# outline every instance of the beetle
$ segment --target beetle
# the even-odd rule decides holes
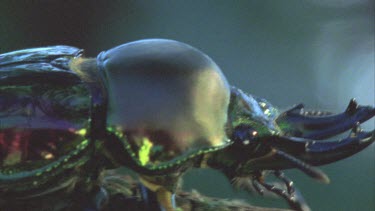
[[[107,191],[96,182],[103,170],[126,166],[138,173],[142,189],[142,195],[149,209],[175,210],[174,195],[177,183],[185,172],[192,168],[213,168],[222,171],[235,186],[246,187],[240,184],[249,183],[261,194],[265,190],[273,192],[286,200],[293,209],[309,210],[302,196],[281,170],[292,168],[297,168],[313,178],[325,183],[329,182],[328,176],[315,167],[340,160],[355,154],[374,142],[374,131],[365,132],[359,125],[375,116],[375,109],[371,106],[360,106],[352,99],[345,112],[338,114],[304,109],[302,103],[282,113],[266,100],[246,93],[236,87],[230,86],[220,69],[212,59],[197,49],[178,41],[162,39],[147,39],[124,44],[99,54],[96,59],[83,57],[83,50],[68,46],[54,46],[16,51],[0,55],[0,208],[5,209],[12,204],[31,201],[36,210],[41,208],[40,200],[74,200],[86,198],[78,209],[100,210],[108,197]],[[266,182],[265,177],[272,173],[285,184],[286,188],[280,188]],[[328,142],[323,140],[350,130],[348,138]],[[54,210],[65,209],[67,205],[55,203]]]

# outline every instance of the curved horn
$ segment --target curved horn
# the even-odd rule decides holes
[[[300,104],[287,111],[283,113],[276,119],[276,123],[278,124],[282,131],[291,136],[299,137],[303,138],[319,140],[331,137],[350,129],[354,127],[358,124],[363,122],[371,118],[375,115],[375,109],[370,106],[359,106],[353,98],[349,104],[345,112],[339,114],[333,115],[326,115],[326,112],[305,112],[302,104]]]

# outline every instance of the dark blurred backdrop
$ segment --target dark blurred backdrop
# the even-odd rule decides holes
[[[322,108],[336,112],[342,111],[352,97],[356,97],[360,104],[374,104],[374,0],[342,0],[234,1],[120,1],[68,0],[62,1],[50,0],[10,1],[0,0],[0,53],[25,48],[60,44],[71,45],[85,49],[88,56],[96,56],[99,52],[123,43],[144,38],[165,38],[174,39],[188,43],[200,49],[209,55],[218,63],[231,84],[237,86],[250,93],[264,97],[280,108],[284,108],[303,101],[309,108]],[[313,210],[351,210],[371,211],[375,210],[375,152],[373,145],[361,153],[343,161],[323,167],[332,180],[331,184],[327,185],[316,183],[299,172],[293,170],[287,172],[295,181]],[[211,196],[233,198],[241,198],[257,205],[287,207],[282,200],[272,199],[264,199],[258,196],[250,196],[243,192],[234,192],[223,176],[214,171],[196,170],[186,175],[184,188],[188,190],[193,188]],[[365,129],[374,128],[374,122],[365,125]]]

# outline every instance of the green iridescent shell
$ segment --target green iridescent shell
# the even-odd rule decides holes
[[[88,125],[88,115],[90,102],[88,91],[77,76],[69,68],[69,63],[72,58],[80,55],[81,49],[65,46],[53,46],[55,47],[38,48],[12,52],[0,55],[0,190],[0,194],[20,193],[25,190],[38,190],[31,193],[37,195],[52,189],[62,188],[69,185],[71,180],[79,174],[65,174],[84,164],[89,158],[88,153],[89,141],[85,136]],[[43,190],[42,186],[48,187]]]

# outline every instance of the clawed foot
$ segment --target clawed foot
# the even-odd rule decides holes
[[[285,175],[282,171],[276,170],[274,171],[270,171],[275,177],[282,181],[286,188],[284,189],[277,187],[273,184],[272,184],[265,182],[265,177],[264,175],[260,173],[253,177],[252,182],[252,184],[254,188],[259,194],[263,195],[264,193],[264,189],[265,189],[285,199],[288,203],[291,208],[295,210],[302,211],[310,211],[311,209],[309,208],[300,192],[294,187],[294,183],[288,178]]]

